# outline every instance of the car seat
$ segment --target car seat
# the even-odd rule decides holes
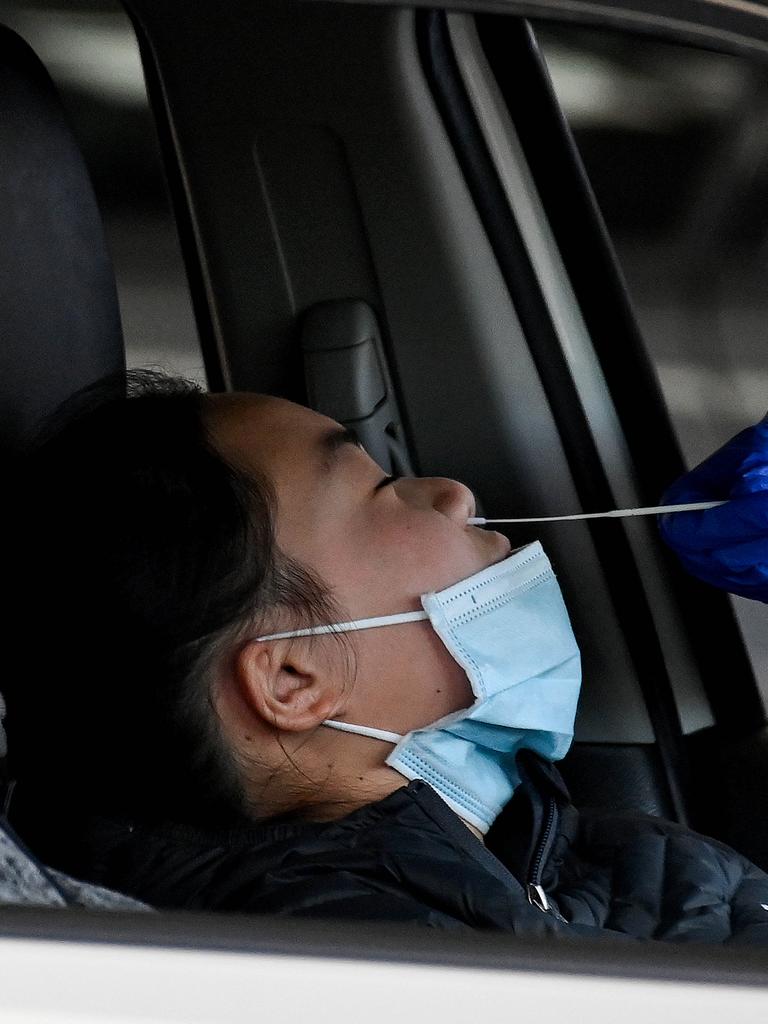
[[[11,452],[27,439],[38,421],[77,389],[125,365],[116,287],[97,206],[84,161],[66,122],[64,110],[46,70],[29,47],[13,31],[0,27],[0,324],[0,445]]]
[[[83,158],[66,123],[64,110],[49,76],[31,49],[14,33],[0,25],[0,447],[6,457],[11,457],[33,433],[37,423],[77,389],[125,366],[116,287],[97,206]],[[133,900],[74,880],[43,866],[15,835],[6,818],[8,795],[0,819],[0,905],[77,906],[127,909],[142,906]]]

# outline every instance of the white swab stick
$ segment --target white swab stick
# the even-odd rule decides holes
[[[468,525],[507,524],[518,524],[596,519],[605,518],[618,518],[644,516],[710,509],[728,503],[724,500],[702,502],[630,509],[620,509],[595,513],[584,513],[571,515],[523,518],[488,519],[481,517],[472,517],[467,520]]]

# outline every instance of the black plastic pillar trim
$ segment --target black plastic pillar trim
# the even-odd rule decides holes
[[[184,183],[179,154],[174,139],[171,118],[154,53],[140,20],[131,10],[126,9],[135,30],[143,68],[147,93],[155,124],[167,188],[179,238],[209,391],[219,392],[228,390],[225,369],[223,365],[205,281],[205,277],[187,193]]]

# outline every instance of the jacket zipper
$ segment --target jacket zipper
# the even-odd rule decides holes
[[[563,923],[567,923],[560,913],[550,902],[541,884],[541,879],[545,855],[548,851],[555,824],[557,807],[554,798],[549,798],[547,819],[534,855],[531,862],[531,867],[526,885],[526,893],[529,903],[545,913],[550,913]]]

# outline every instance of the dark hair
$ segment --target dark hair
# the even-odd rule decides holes
[[[7,700],[9,753],[19,788],[76,811],[144,820],[170,819],[204,825],[228,823],[248,812],[237,766],[222,738],[211,700],[211,670],[218,654],[275,605],[293,610],[298,621],[322,621],[334,611],[321,582],[277,550],[273,526],[274,496],[269,482],[234,467],[217,451],[205,426],[205,396],[194,384],[145,371],[133,372],[82,391],[57,412],[34,447],[20,462],[15,485],[17,519],[9,540],[14,613],[9,641],[14,652],[12,676],[0,684]]]

